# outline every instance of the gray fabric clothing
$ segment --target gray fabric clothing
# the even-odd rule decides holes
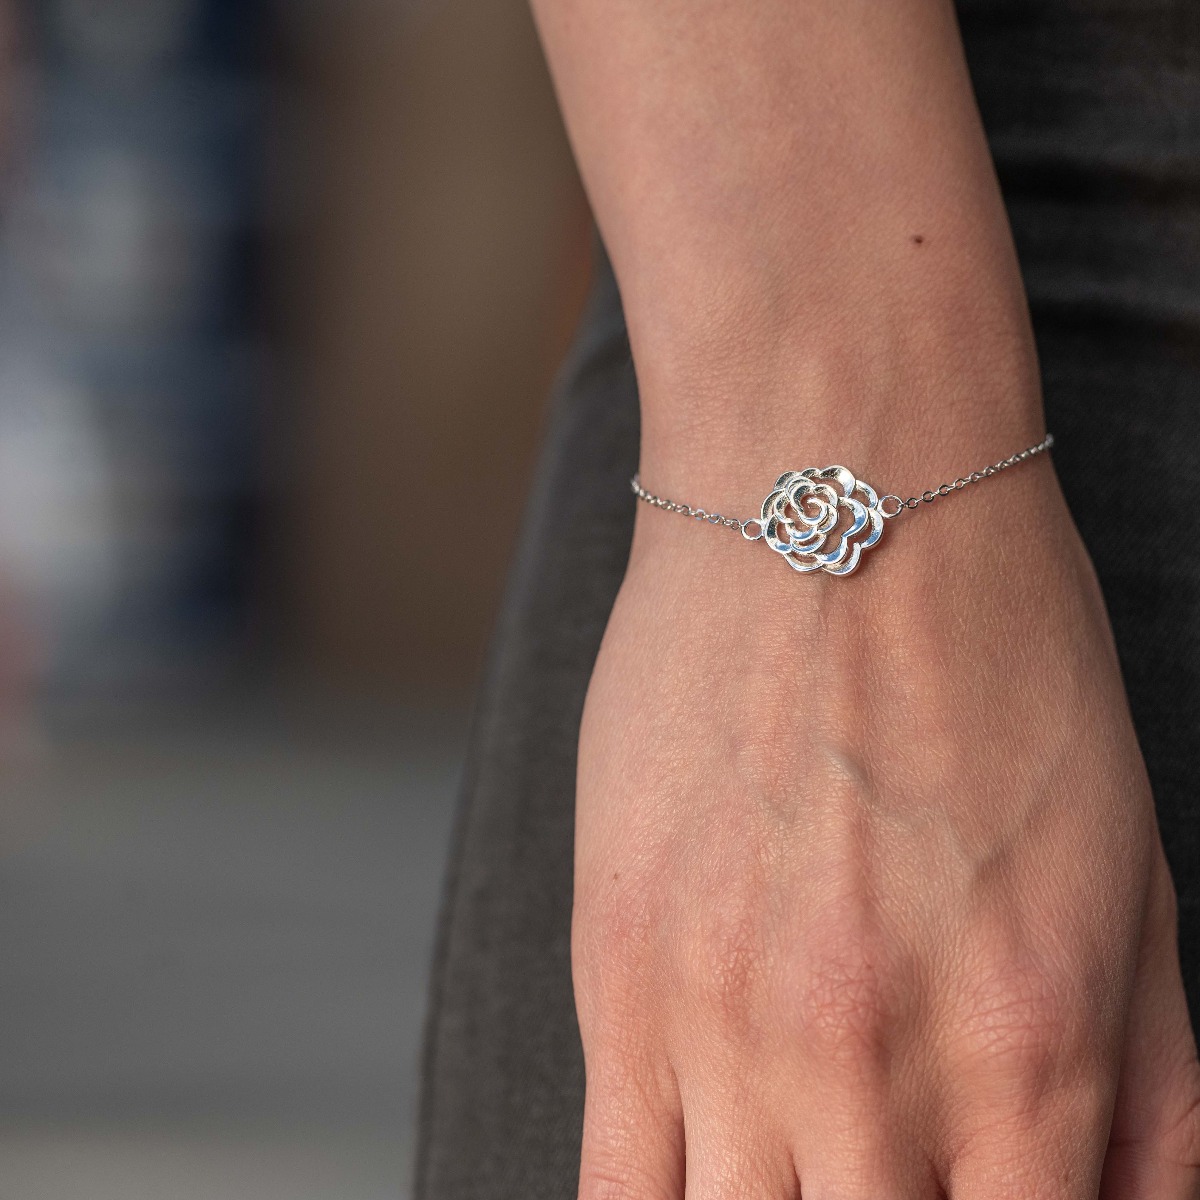
[[[1200,709],[1200,504],[1200,41],[1200,6],[1193,0],[961,0],[960,13],[972,72],[1012,221],[1034,316],[1057,469],[1104,586],[1180,896],[1182,957],[1192,1006],[1200,995],[1200,857],[1197,853],[1196,732]],[[564,1200],[575,1195],[584,1083],[569,964],[574,769],[578,725],[588,677],[626,561],[635,510],[627,482],[637,460],[637,396],[616,286],[603,262],[582,331],[564,373],[475,719],[431,996],[416,1200]],[[1148,507],[1121,504],[1121,489],[1131,485]]]

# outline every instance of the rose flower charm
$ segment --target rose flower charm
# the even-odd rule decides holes
[[[1049,432],[1042,440],[987,466],[904,499],[892,492],[880,497],[873,488],[839,465],[783,473],[761,506],[761,516],[742,521],[655,494],[644,487],[636,474],[629,482],[636,497],[649,505],[716,525],[739,530],[746,541],[762,541],[781,556],[794,571],[805,573],[819,571],[846,577],[859,567],[862,553],[880,541],[886,521],[996,475],[1049,450],[1055,440]]]
[[[850,575],[859,565],[862,553],[881,540],[885,520],[877,493],[843,466],[834,465],[821,469],[812,467],[782,474],[761,507],[761,520],[747,523],[743,533],[749,540],[761,540],[782,556],[790,567],[799,572],[821,571],[840,576]],[[752,525],[758,525],[757,533],[748,532]]]

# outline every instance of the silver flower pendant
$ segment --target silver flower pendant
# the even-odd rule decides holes
[[[886,520],[877,493],[843,466],[835,465],[820,469],[811,467],[782,474],[761,506],[761,519],[746,522],[741,531],[748,540],[764,542],[798,572],[824,571],[835,576],[849,575],[859,567],[863,552],[879,542]]]

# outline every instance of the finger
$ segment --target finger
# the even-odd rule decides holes
[[[803,1200],[941,1200],[942,1194],[935,1171],[924,1146],[924,1139],[913,1127],[903,1131],[889,1113],[892,1093],[883,1088],[872,1092],[834,1093],[821,1097],[820,1107],[798,1122],[795,1158]],[[922,1105],[914,1103],[908,1110],[916,1116]]]
[[[1174,890],[1165,862],[1161,859],[1153,881],[1145,932],[1140,951],[1124,1058],[1100,1200],[1196,1200],[1200,1195],[1200,1070],[1178,959]]]
[[[1127,969],[1119,974],[1049,944],[1039,953],[1001,926],[974,942],[968,970],[958,981],[952,1034],[943,1053],[943,1075],[948,1091],[937,1145],[939,1169],[951,1200],[998,1200],[1018,1195],[1024,1200],[1097,1200],[1118,1081],[1134,954],[1126,954]]]
[[[943,1170],[951,1200],[1006,1200],[1014,1195],[1026,1200],[1096,1200],[1109,1133],[1118,1073],[1116,1038],[1102,1038],[1098,1024],[1086,1016],[1086,1001],[1065,986],[1056,999],[1053,985],[1044,979],[1013,984],[982,1027],[984,1036],[962,1060],[957,1082],[954,1124],[940,1151],[950,1157]],[[1106,1055],[1102,1042],[1111,1042],[1114,1048]]]
[[[864,1139],[847,1131],[847,1135],[831,1144],[818,1155],[806,1155],[798,1169],[803,1200],[941,1200],[943,1194],[929,1161],[914,1143],[893,1146],[886,1150],[877,1139]]]
[[[970,1151],[957,1159],[949,1175],[948,1195],[953,1200],[1007,1200],[1018,1195],[1024,1200],[1096,1200],[1107,1129],[1108,1102],[1084,1101],[1068,1105],[1057,1115],[1043,1114],[1033,1121],[1011,1120],[998,1123],[989,1134],[973,1140]]]
[[[1048,1040],[1039,1042],[1037,1033],[1015,1053],[1021,1063],[1012,1074],[1002,1073],[990,1081],[1004,1080],[989,1096],[986,1084],[979,1092],[987,1101],[974,1105],[958,1127],[955,1150],[946,1175],[950,1200],[1004,1200],[1017,1195],[1024,1200],[1096,1200],[1111,1120],[1115,1079],[1097,1067],[1091,1077],[1078,1070],[1068,1076],[1063,1061],[1079,1061],[1074,1055],[1059,1057]]]
[[[587,1075],[579,1190],[579,1200],[682,1200],[684,1193],[684,1143],[682,1109],[670,1064],[650,1052],[636,1052],[616,1039],[586,1055]]]
[[[732,1095],[728,1089],[712,1089],[699,1098],[684,1093],[686,1164],[686,1200],[799,1200],[800,1192],[788,1141],[781,1128],[762,1111],[759,1104],[749,1102],[749,1088],[743,1096]]]
[[[794,1066],[785,1091],[793,1158],[803,1200],[941,1200],[935,1171],[926,1150],[933,1112],[927,1073],[925,1000],[926,979],[913,958],[876,927],[867,926],[850,938],[819,933],[809,938],[805,968],[789,980],[788,1009],[793,1025],[790,1052]]]

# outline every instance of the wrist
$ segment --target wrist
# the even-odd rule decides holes
[[[744,519],[757,515],[763,499],[783,471],[842,464],[878,492],[912,496],[969,474],[1039,441],[1045,433],[1036,352],[1019,272],[998,200],[992,213],[989,188],[980,187],[974,203],[948,206],[928,227],[902,223],[884,207],[872,207],[851,236],[838,239],[779,237],[771,223],[748,219],[734,223],[723,239],[710,237],[711,253],[700,253],[694,238],[681,237],[665,252],[617,262],[640,392],[642,419],[640,474],[649,490],[680,502]]]
[[[695,503],[712,509],[741,498],[729,489],[749,485],[754,492],[785,469],[844,463],[882,491],[921,491],[1040,440],[1044,427],[1036,353],[1020,282],[999,269],[963,285],[918,274],[906,282],[894,277],[864,300],[862,287],[842,283],[820,302],[800,288],[774,286],[771,280],[729,288],[722,301],[694,308],[683,321],[668,305],[635,306],[628,316],[642,405],[642,474],[648,484],[662,490],[691,488]]]
[[[733,566],[732,552],[739,551],[741,581],[756,588],[768,583],[784,589],[797,587],[792,567],[811,581],[809,588],[822,588],[826,571],[841,577],[868,565],[866,595],[880,582],[893,609],[906,592],[925,598],[942,583],[960,578],[968,561],[986,573],[989,558],[1010,578],[1035,575],[1030,545],[1042,546],[1051,527],[1069,531],[1068,542],[1078,542],[1047,453],[1051,438],[1017,449],[1001,460],[922,489],[914,498],[878,494],[866,479],[840,468],[784,476],[766,498],[737,509],[690,511],[686,501],[672,503],[635,486],[640,500],[632,560],[648,557],[661,567],[679,551],[700,563],[706,590],[715,582],[713,571]],[[772,553],[750,557],[728,534],[747,545],[762,545]],[[1049,558],[1060,558],[1062,545]]]

